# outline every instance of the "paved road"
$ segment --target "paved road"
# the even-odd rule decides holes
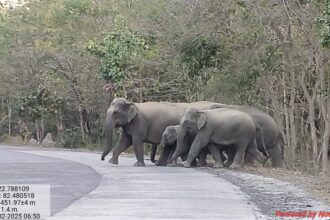
[[[9,147],[0,145],[0,183],[50,183],[52,187],[52,220],[98,220],[109,219],[113,220],[128,219],[148,219],[152,220],[159,219],[240,219],[244,220],[255,219],[275,219],[274,214],[276,210],[284,211],[329,210],[329,207],[314,199],[302,189],[285,182],[241,172],[234,172],[226,170],[200,169],[189,169],[181,167],[157,167],[147,161],[147,167],[133,167],[136,158],[120,156],[119,165],[112,165],[104,161],[100,161],[100,154],[94,153],[67,151],[41,148]]]
[[[101,175],[99,174],[92,168],[83,164],[72,162],[68,160],[58,159],[50,157],[33,155],[34,154],[19,152],[25,148],[17,148],[0,145],[0,184],[51,184],[51,214],[54,214],[60,211],[75,201],[96,188],[99,184],[101,180]]]
[[[256,208],[244,195],[238,187],[211,174],[195,170],[178,167],[157,167],[149,163],[144,167],[132,167],[136,159],[120,157],[120,164],[116,166],[100,160],[100,155],[91,153],[64,151],[51,151],[0,146],[0,164],[6,166],[6,172],[0,172],[1,183],[50,183],[56,187],[52,192],[52,202],[61,199],[68,205],[68,201],[72,201],[82,197],[60,212],[54,215],[51,219],[67,220],[84,219],[88,220],[111,219],[211,219],[258,219],[263,218]],[[56,205],[51,209],[56,212],[63,208]],[[99,182],[98,188],[94,189]],[[85,183],[87,187],[82,187]]]

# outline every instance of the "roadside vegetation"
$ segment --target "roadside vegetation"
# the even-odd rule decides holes
[[[328,155],[330,132],[330,49],[330,0],[225,0],[221,1],[203,0],[49,0],[36,1],[30,0],[23,6],[10,9],[0,4],[0,136],[2,140],[12,136],[20,136],[26,140],[33,137],[40,143],[49,132],[60,147],[71,148],[93,146],[97,149],[102,143],[103,123],[107,108],[114,97],[125,97],[134,102],[155,101],[186,101],[207,100],[230,104],[238,104],[256,106],[272,115],[280,127],[285,143],[285,159],[287,168],[324,176],[328,170]]]

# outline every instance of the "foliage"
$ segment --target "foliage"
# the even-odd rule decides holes
[[[317,18],[317,22],[319,25],[321,41],[321,44],[323,47],[330,48],[330,1],[328,0],[324,0],[319,2],[323,3],[323,7],[324,7],[321,13],[321,16]]]
[[[69,128],[71,129],[67,129],[64,133],[64,140],[63,147],[66,148],[74,149],[75,148],[80,148],[86,145],[85,141],[82,139],[81,134],[80,128]]]
[[[16,108],[18,112],[21,116],[26,116],[33,121],[40,118],[48,116],[49,117],[53,117],[61,112],[65,107],[66,103],[64,98],[56,96],[56,93],[52,92],[43,86],[39,86],[37,89],[30,94],[23,96],[19,97]]]
[[[300,156],[320,155],[321,143],[325,143],[326,108],[329,95],[329,75],[330,19],[330,0],[309,0],[279,1],[253,0],[249,1],[179,0],[53,0],[35,1],[31,0],[23,7],[1,13],[0,24],[0,77],[1,117],[8,117],[11,106],[18,106],[20,117],[27,117],[32,124],[36,118],[43,117],[48,128],[61,127],[60,119],[52,117],[60,112],[63,116],[62,123],[66,147],[75,147],[74,142],[80,145],[97,143],[102,133],[102,125],[109,102],[115,96],[123,96],[134,102],[153,101],[187,101],[208,100],[220,102],[255,106],[266,111],[275,118],[287,145],[286,159],[289,164],[296,163],[294,152],[304,152]],[[83,138],[79,110],[85,109],[90,120],[92,133],[90,138]],[[312,163],[318,164],[319,158],[311,158]],[[6,132],[9,128],[9,124],[1,129]],[[315,111],[314,117],[310,107],[314,105]]]
[[[145,50],[149,48],[149,47],[144,38],[138,36],[132,32],[122,20],[122,19],[119,15],[115,20],[116,27],[115,30],[105,35],[105,37],[99,42],[96,40],[89,40],[86,45],[87,50],[91,53],[97,56],[101,59],[101,64],[98,68],[98,73],[101,79],[118,83],[122,83],[126,76],[125,74],[129,69],[136,58]]]

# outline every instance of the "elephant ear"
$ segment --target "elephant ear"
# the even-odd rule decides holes
[[[197,122],[197,126],[198,130],[201,130],[205,125],[207,121],[207,117],[206,113],[202,112],[199,112]]]
[[[130,123],[136,116],[138,112],[138,110],[135,104],[133,103],[129,103],[128,118],[128,123]]]

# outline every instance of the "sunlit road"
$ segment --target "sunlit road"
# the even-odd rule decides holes
[[[96,188],[101,180],[101,175],[99,174],[93,169],[86,165],[65,160],[49,157],[35,155],[34,154],[20,152],[26,148],[17,148],[0,145],[0,184],[51,184],[51,213],[53,214],[60,211],[75,201]]]
[[[149,163],[144,167],[133,167],[134,158],[120,157],[119,165],[115,166],[100,160],[100,154],[54,150],[46,150],[42,148],[29,148],[0,146],[0,163],[1,167],[0,178],[0,183],[49,183],[52,187],[51,193],[52,201],[52,213],[56,214],[50,219],[68,220],[81,219],[201,219],[263,219],[252,203],[248,201],[238,187],[214,175],[196,170],[179,167],[157,167]]]

